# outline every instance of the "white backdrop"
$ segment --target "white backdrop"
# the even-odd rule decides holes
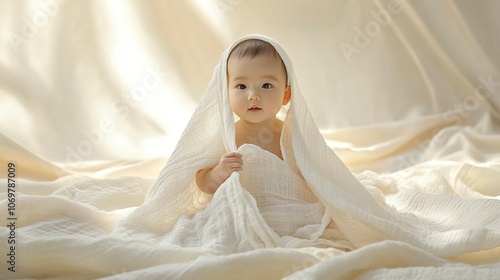
[[[168,156],[206,88],[214,67],[224,49],[237,37],[251,33],[262,33],[276,38],[289,52],[295,64],[300,85],[319,128],[332,140],[346,142],[356,146],[368,146],[384,139],[377,127],[417,120],[438,113],[450,124],[469,118],[475,111],[487,108],[496,116],[499,106],[500,18],[495,14],[499,6],[496,0],[470,1],[420,1],[376,0],[372,1],[230,0],[152,0],[148,1],[46,0],[8,0],[0,2],[0,132],[21,146],[47,159],[61,162],[68,167],[76,167],[80,161],[100,159],[140,159]],[[357,138],[355,130],[367,128],[374,128],[370,140]],[[452,111],[458,111],[461,117],[451,116]]]
[[[500,173],[500,4],[497,0],[338,0],[146,0],[1,0],[0,5],[0,167],[0,220],[6,221],[15,214],[17,230],[0,223],[0,236],[16,236],[18,273],[12,274],[4,260],[0,278],[96,279],[102,277],[132,279],[197,278],[216,279],[232,277],[251,278],[341,278],[423,278],[491,279],[498,275],[500,255],[498,206]],[[155,241],[156,231],[141,231],[140,222],[179,218],[167,210],[173,202],[198,201],[178,195],[190,190],[173,183],[179,194],[160,184],[159,201],[145,198],[162,169],[203,94],[223,50],[239,36],[258,32],[276,38],[293,59],[301,91],[325,140],[374,198],[358,195],[363,188],[350,188],[355,184],[341,184],[336,196],[323,184],[337,221],[341,212],[352,218],[341,233],[353,241],[363,235],[374,242],[348,253],[322,248],[295,248],[267,245],[252,251],[217,256],[203,250],[196,252],[173,243],[161,244]],[[382,230],[362,218],[367,230],[357,229],[358,213],[376,213],[367,201],[374,201],[401,219],[393,228],[422,228],[399,234]],[[231,195],[218,194],[232,206],[246,210],[232,220],[239,221],[258,210],[246,211],[254,204],[241,202],[243,197],[254,199],[240,187],[221,190],[239,190]],[[111,234],[136,216],[138,222],[129,224],[136,237]],[[328,173],[329,164],[310,164],[310,171],[316,168],[332,176],[352,178],[348,172]],[[190,163],[174,165],[181,174],[194,166]],[[0,252],[13,251],[5,238],[0,243]],[[327,152],[311,153],[310,160],[321,159]],[[15,183],[6,184],[8,173],[15,175]],[[226,214],[236,212],[209,203]],[[221,235],[204,229],[209,237]],[[228,226],[224,223],[216,229],[224,231]]]

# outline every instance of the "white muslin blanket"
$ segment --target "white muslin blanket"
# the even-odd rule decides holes
[[[9,275],[6,269],[0,270],[0,276],[52,279],[333,279],[441,279],[447,277],[455,279],[492,279],[500,277],[500,165],[493,163],[483,166],[447,161],[431,161],[418,164],[396,173],[382,174],[366,171],[354,176],[326,143],[315,124],[300,91],[291,60],[281,46],[272,38],[255,34],[239,38],[224,52],[206,92],[168,162],[156,179],[127,176],[109,179],[96,179],[74,176],[66,176],[51,182],[18,181],[24,188],[17,201],[22,210],[18,211],[17,246],[18,273]],[[248,144],[237,147],[235,143],[234,118],[228,100],[226,76],[226,62],[231,49],[240,42],[251,38],[267,41],[275,47],[284,62],[292,91],[291,103],[279,113],[284,122],[281,138],[283,160],[256,146]],[[222,154],[238,150],[243,156],[245,170],[231,175],[212,196],[202,193],[195,184],[195,174],[200,169],[216,165]],[[9,248],[5,238],[1,239],[2,256]],[[8,236],[9,228],[0,227],[1,236]],[[8,200],[0,201],[0,209],[7,208]],[[3,210],[0,217],[4,222],[7,217]]]

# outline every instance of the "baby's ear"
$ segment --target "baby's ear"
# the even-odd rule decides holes
[[[282,105],[287,105],[291,98],[291,87],[289,86],[288,85],[285,89],[284,95],[282,103]]]

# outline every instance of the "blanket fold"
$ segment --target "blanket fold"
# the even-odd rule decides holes
[[[6,268],[0,271],[0,277],[62,279],[114,279],[196,279],[309,278],[324,279],[408,277],[439,278],[450,275],[457,279],[500,276],[500,192],[498,186],[500,165],[494,160],[483,163],[453,161],[453,153],[461,151],[460,145],[477,136],[482,127],[443,126],[436,118],[424,120],[419,128],[426,132],[434,127],[443,128],[438,142],[429,142],[425,148],[427,159],[392,172],[380,173],[369,171],[353,174],[326,142],[316,125],[301,93],[290,58],[278,42],[266,36],[253,34],[239,38],[224,52],[205,93],[172,154],[158,176],[116,176],[112,178],[93,178],[70,171],[45,167],[46,161],[13,145],[9,153],[0,155],[0,161],[6,163],[15,155],[20,171],[25,165],[30,176],[19,180],[16,188],[17,220],[15,231],[4,225],[0,226],[0,236],[16,235],[17,272],[10,275]],[[236,147],[233,114],[228,100],[226,70],[229,53],[240,41],[259,38],[274,46],[284,63],[292,91],[291,103],[283,107],[278,117],[284,122],[280,140],[283,159],[250,143]],[[244,170],[231,175],[212,196],[201,192],[194,181],[198,170],[216,165],[223,153],[238,151],[243,155]],[[151,170],[151,161],[102,174],[124,174],[125,170]],[[397,140],[397,147],[383,146],[383,153],[389,154],[406,146],[405,141]],[[498,153],[493,133],[485,141],[493,153]],[[8,194],[4,192],[0,198],[0,210],[9,208]],[[7,238],[0,240],[1,252],[12,251]],[[7,211],[0,211],[0,220],[7,221]],[[35,180],[39,172],[45,174],[40,181]],[[440,150],[447,155],[431,154]]]

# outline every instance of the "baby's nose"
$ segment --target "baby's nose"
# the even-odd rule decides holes
[[[249,93],[248,99],[251,101],[259,101],[260,99],[261,98],[257,95],[253,93],[251,93],[250,95]]]

